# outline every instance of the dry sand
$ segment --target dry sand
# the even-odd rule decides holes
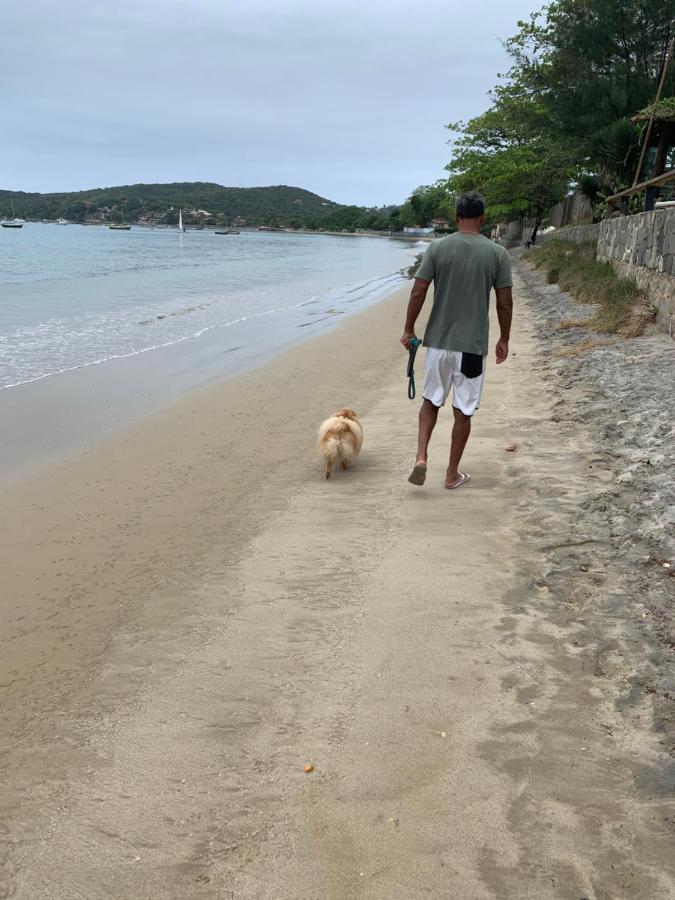
[[[590,381],[571,381],[552,358],[552,310],[525,303],[535,294],[518,278],[512,356],[504,367],[490,366],[484,399],[465,458],[472,482],[454,493],[442,489],[450,423],[446,412],[434,437],[429,480],[421,490],[405,483],[415,447],[416,405],[406,400],[405,355],[398,344],[405,298],[400,294],[258,370],[194,394],[80,459],[2,493],[0,684],[3,692],[0,769],[0,898],[226,898],[346,900],[350,898],[669,898],[675,896],[672,785],[667,776],[673,722],[664,713],[667,689],[641,679],[634,660],[647,658],[660,673],[672,658],[644,597],[673,585],[662,566],[642,566],[639,587],[626,579],[639,563],[628,559],[611,569],[613,502],[631,507],[634,485],[616,482],[613,460],[597,448],[603,437],[568,411],[583,404]],[[312,443],[323,416],[347,403],[362,413],[365,448],[355,468],[325,483]]]

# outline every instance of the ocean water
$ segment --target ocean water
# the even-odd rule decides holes
[[[6,390],[76,370],[192,342],[196,346],[207,335],[221,334],[224,346],[245,322],[247,340],[263,344],[273,333],[283,332],[289,343],[330,324],[340,316],[364,306],[402,284],[401,268],[410,264],[419,248],[402,242],[383,239],[259,232],[222,236],[209,231],[190,231],[182,235],[175,230],[136,228],[126,232],[97,227],[27,224],[20,230],[0,229],[0,390]]]

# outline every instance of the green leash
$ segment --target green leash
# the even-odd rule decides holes
[[[409,342],[409,355],[407,371],[408,383],[408,397],[410,400],[414,400],[416,395],[416,389],[414,373],[414,362],[417,351],[422,342],[417,338],[412,338]]]

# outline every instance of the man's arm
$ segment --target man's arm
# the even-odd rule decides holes
[[[427,280],[419,278],[415,278],[409,301],[404,331],[403,335],[400,340],[403,345],[408,349],[410,340],[416,337],[415,332],[415,324],[425,301],[426,295],[431,282]]]
[[[495,288],[497,313],[500,329],[500,338],[497,343],[496,350],[496,360],[497,364],[503,363],[508,358],[508,345],[510,337],[513,304],[511,287]]]

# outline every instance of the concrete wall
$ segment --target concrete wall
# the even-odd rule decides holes
[[[593,219],[593,208],[589,198],[582,194],[575,192],[566,197],[552,208],[550,212],[550,225],[559,228],[569,225],[588,224],[592,223]]]
[[[508,223],[502,223],[497,226],[497,231],[505,246],[511,247],[519,246],[530,234],[534,225],[534,220],[526,217],[520,220],[515,220]]]
[[[597,241],[597,258],[610,260],[619,274],[632,279],[644,290],[649,302],[657,307],[659,320],[672,336],[675,332],[675,208],[666,208],[630,216],[615,217],[593,225],[582,225],[565,227],[541,236],[545,240],[557,238],[576,242]]]

